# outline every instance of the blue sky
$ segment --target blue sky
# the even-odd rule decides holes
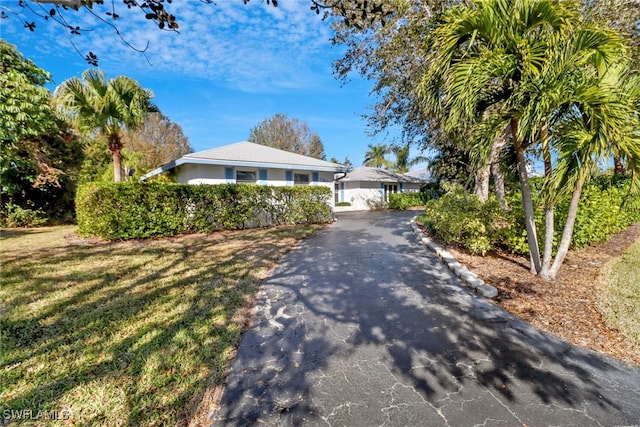
[[[195,152],[248,139],[252,127],[279,112],[304,121],[322,138],[327,158],[334,156],[341,162],[347,155],[356,167],[361,164],[368,144],[390,143],[400,136],[397,130],[373,137],[368,136],[366,122],[361,116],[369,112],[375,101],[369,94],[372,83],[353,75],[347,83],[335,79],[332,73],[332,63],[341,56],[342,48],[331,46],[331,27],[309,10],[310,0],[280,0],[278,9],[259,0],[243,5],[242,0],[218,0],[210,6],[199,1],[177,1],[169,6],[180,24],[180,34],[159,30],[139,13],[129,13],[120,0],[114,3],[121,18],[116,22],[124,38],[134,46],[147,49],[144,56],[127,47],[110,27],[101,23],[85,11],[65,13],[66,20],[89,30],[80,36],[68,36],[60,25],[40,19],[22,11],[14,0],[0,0],[2,8],[10,17],[0,21],[1,37],[18,47],[21,53],[52,74],[56,85],[90,67],[72,47],[70,37],[82,53],[94,52],[107,76],[128,75],[155,93],[155,102],[165,115],[182,127]],[[35,21],[37,28],[33,33],[22,27],[24,19]],[[104,17],[105,5],[94,10]]]

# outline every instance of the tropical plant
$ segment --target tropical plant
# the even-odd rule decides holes
[[[428,68],[421,82],[423,105],[428,114],[435,117],[449,130],[464,128],[470,133],[469,143],[475,155],[487,157],[493,143],[507,125],[510,130],[522,195],[526,227],[533,271],[546,279],[555,277],[568,249],[581,191],[591,165],[609,154],[615,153],[627,159],[629,164],[637,169],[639,153],[637,132],[637,112],[634,108],[630,90],[621,83],[629,77],[624,64],[622,37],[607,28],[585,25],[571,2],[558,3],[548,0],[477,0],[469,6],[463,5],[447,10],[429,35],[428,43],[432,48]],[[534,209],[528,180],[526,154],[534,149],[541,149],[546,166],[545,206],[550,218],[545,235],[545,259],[541,259],[534,219]],[[553,245],[553,203],[568,188],[573,194],[563,234],[553,265],[550,259]]]
[[[365,154],[363,165],[367,167],[380,168],[390,168],[394,165],[390,161],[385,158],[391,151],[390,147],[385,144],[379,144],[375,145],[371,144],[367,144],[369,149]]]
[[[392,165],[393,170],[399,173],[405,173],[409,171],[411,167],[415,166],[421,163],[427,162],[429,159],[424,156],[417,156],[410,159],[410,146],[407,144],[403,145],[392,145],[390,149],[395,156],[396,160]]]
[[[62,112],[67,115],[70,120],[79,131],[89,134],[103,134],[107,140],[107,146],[112,156],[115,182],[122,182],[123,178],[122,169],[123,129],[134,129],[143,123],[148,113],[158,112],[158,108],[151,102],[153,94],[150,90],[142,88],[137,81],[125,76],[121,76],[108,80],[100,69],[88,69],[82,75],[82,79],[74,77],[67,80],[57,87],[54,93],[54,97]]]

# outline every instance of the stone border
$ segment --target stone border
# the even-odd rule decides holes
[[[465,285],[479,294],[483,297],[493,299],[498,295],[498,290],[493,286],[487,284],[482,280],[457,261],[451,253],[442,248],[425,234],[422,231],[416,222],[417,215],[410,220],[411,226],[416,237],[420,242],[434,251],[440,260],[458,277],[462,280]]]

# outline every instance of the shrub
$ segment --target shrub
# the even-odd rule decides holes
[[[344,207],[351,206],[351,203],[349,202],[339,202],[334,205],[337,207]]]
[[[392,209],[398,209],[402,210],[410,208],[410,207],[423,206],[432,198],[429,193],[421,192],[416,192],[414,193],[397,193],[389,195],[389,207]]]
[[[41,209],[36,209],[24,208],[15,204],[10,203],[5,206],[0,219],[0,225],[4,227],[35,227],[45,223],[49,220]]]
[[[445,195],[438,199],[430,200],[425,207],[425,213],[420,219],[430,231],[434,232],[446,242],[461,245],[471,253],[484,255],[494,247],[500,240],[500,230],[505,227],[505,216],[497,200],[493,198],[483,204],[476,196],[458,189]]]
[[[589,245],[606,241],[615,233],[640,220],[640,198],[629,196],[630,178],[619,178],[603,175],[595,179],[584,186],[576,218],[571,244],[571,248],[581,248]],[[509,252],[524,254],[528,254],[528,247],[520,192],[516,191],[508,201],[511,208],[509,216],[510,228],[502,231],[503,245]],[[543,243],[544,235],[544,219],[543,204],[539,191],[542,181],[538,179],[532,181],[534,203],[536,207],[535,220],[538,233],[538,241]],[[554,213],[554,244],[560,241],[568,210],[570,195],[555,206]]]
[[[145,183],[97,184],[81,185],[76,196],[78,233],[84,236],[99,236],[106,239],[124,239],[169,236],[186,233],[209,232],[222,229],[236,229],[283,224],[331,222],[331,209],[327,202],[331,192],[328,188],[319,186],[299,187],[272,187],[243,184],[197,185],[161,183]]]

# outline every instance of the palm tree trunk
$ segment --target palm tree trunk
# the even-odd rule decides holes
[[[501,170],[500,165],[500,154],[504,148],[508,141],[508,127],[506,127],[500,135],[494,142],[491,149],[490,160],[491,174],[494,181],[494,191],[499,201],[502,208],[507,210],[505,185],[504,180],[504,175]]]
[[[519,123],[517,119],[512,119],[510,123],[517,163],[517,167],[522,196],[525,221],[529,250],[531,258],[531,270],[537,274],[541,272],[541,263],[539,247],[537,238],[532,197],[527,172],[524,148],[517,135]]]
[[[490,169],[490,165],[486,164],[481,167],[476,171],[475,176],[475,190],[474,192],[480,201],[485,202],[488,200],[489,190]]]
[[[554,261],[548,273],[541,277],[545,279],[553,279],[556,277],[561,265],[563,263],[569,248],[573,233],[578,206],[583,188],[584,180],[583,178],[579,178],[574,189],[570,203],[567,218],[563,232],[561,241]]]
[[[545,235],[544,248],[541,275],[545,275],[549,270],[551,266],[553,246],[554,231],[554,205],[549,195],[545,195],[545,206],[544,210],[545,216]],[[549,184],[551,177],[552,170],[551,157],[548,138],[548,128],[545,124],[541,130],[542,147],[545,175],[545,184]],[[546,191],[550,191],[549,187]]]
[[[625,168],[619,157],[615,156],[613,157],[614,165],[614,171],[615,175],[619,176],[623,176],[625,173]]]
[[[123,178],[122,157],[122,143],[118,135],[109,135],[108,138],[108,147],[112,155],[112,159],[114,168],[114,182],[118,183],[122,182]]]

